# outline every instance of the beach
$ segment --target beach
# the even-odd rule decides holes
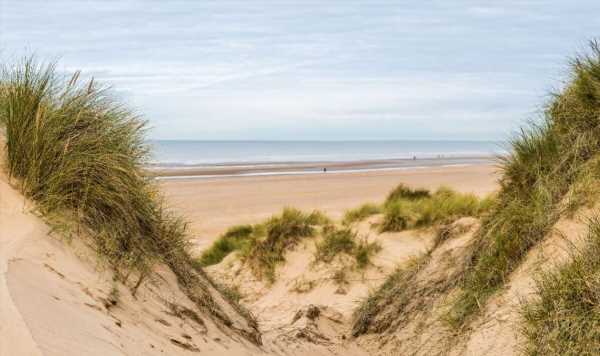
[[[309,211],[317,208],[333,218],[340,218],[346,210],[367,202],[381,202],[392,189],[400,183],[415,187],[434,189],[444,185],[462,192],[469,192],[482,196],[497,190],[498,168],[491,163],[470,165],[409,168],[401,170],[377,170],[369,171],[290,175],[220,177],[196,179],[189,178],[161,180],[159,184],[167,199],[168,205],[190,222],[190,235],[199,251],[204,249],[230,226],[255,223],[281,211],[284,207],[294,207]]]

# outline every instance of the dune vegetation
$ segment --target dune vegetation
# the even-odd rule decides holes
[[[346,212],[341,222],[341,227],[337,227],[330,219],[318,211],[307,214],[293,208],[285,208],[281,215],[276,215],[264,222],[258,224],[233,226],[202,253],[197,262],[202,266],[209,266],[219,263],[232,252],[237,251],[241,260],[251,268],[259,278],[265,278],[269,281],[274,281],[276,264],[285,261],[285,253],[298,243],[302,238],[316,236],[315,226],[322,226],[320,233],[322,239],[316,244],[315,261],[327,263],[332,261],[336,256],[341,254],[354,257],[357,268],[364,268],[369,265],[371,257],[382,249],[377,242],[370,242],[364,237],[359,237],[350,225],[373,215],[383,213],[383,217],[379,227],[381,231],[401,231],[406,229],[421,228],[444,224],[465,216],[478,216],[487,211],[492,203],[492,198],[480,199],[472,194],[463,194],[444,187],[432,193],[424,189],[412,189],[400,183],[388,196],[383,204],[379,205],[368,203]]]
[[[31,57],[12,65],[3,66],[0,80],[0,124],[4,129],[6,140],[6,169],[11,180],[18,185],[25,196],[35,202],[38,211],[55,229],[82,238],[90,239],[99,256],[113,272],[119,281],[132,287],[133,293],[157,263],[164,263],[175,273],[182,288],[196,304],[227,325],[232,323],[209,292],[210,281],[202,270],[195,268],[186,234],[186,223],[167,208],[152,180],[146,176],[143,167],[148,158],[149,149],[144,140],[146,123],[124,105],[114,99],[110,91],[93,80],[82,81],[78,72],[69,77],[58,74],[54,64],[41,64]],[[242,309],[238,304],[234,308]]]
[[[412,259],[405,266],[399,267],[387,277],[384,283],[378,288],[370,293],[354,312],[354,321],[351,332],[355,337],[368,333],[382,333],[388,330],[391,325],[397,320],[402,320],[410,312],[405,309],[410,301],[421,296],[415,293],[416,289],[414,286],[416,282],[417,273],[425,266],[429,258],[429,253]],[[389,313],[388,317],[380,318],[380,314],[383,314],[385,307],[391,305],[392,299],[397,305],[393,313]]]
[[[209,248],[202,253],[198,261],[201,266],[210,266],[221,262],[226,256],[235,251],[243,249],[251,240],[251,235],[260,230],[251,225],[238,225],[230,228],[213,243],[210,248]]]
[[[146,272],[157,259],[173,262],[180,259],[183,264],[186,256],[185,224],[167,211],[163,203],[158,199],[156,189],[144,176],[142,168],[148,153],[148,148],[143,141],[145,125],[135,114],[111,99],[109,92],[92,81],[80,84],[79,73],[68,79],[58,76],[53,65],[43,66],[30,59],[13,68],[4,68],[2,80],[4,85],[0,117],[6,131],[7,168],[9,176],[17,178],[24,194],[36,202],[42,214],[60,213],[67,216],[94,239],[99,254],[107,259],[116,270],[133,268]]]
[[[383,210],[384,216],[380,226],[382,232],[407,230],[406,229],[427,227],[432,225],[448,223],[464,216],[479,216],[489,209],[492,203],[492,198],[479,199],[476,195],[459,193],[443,186],[433,193],[423,189],[414,190],[401,184],[390,193],[385,201]]]
[[[595,355],[600,349],[600,313],[598,312],[600,305],[598,278],[600,267],[598,256],[600,249],[600,223],[597,215],[589,220],[589,231],[583,248],[571,250],[571,260],[558,268],[541,274],[537,280],[537,297],[523,306],[522,313],[524,320],[523,333],[528,341],[524,351],[530,355]],[[591,54],[579,57],[572,63],[572,76],[569,84],[560,94],[556,95],[547,112],[548,130],[545,135],[554,135],[559,144],[560,156],[563,161],[568,160],[568,163],[554,163],[554,172],[565,177],[558,182],[570,186],[562,204],[569,212],[582,205],[589,206],[597,204],[600,179],[600,120],[600,45],[594,41],[591,45]]]
[[[285,253],[297,244],[302,238],[314,236],[316,232],[315,227],[330,224],[330,219],[318,210],[308,213],[292,208],[285,208],[280,215],[275,215],[262,223],[254,225],[244,225],[232,227],[215,241],[201,256],[199,262],[203,267],[219,263],[231,252],[238,251],[242,260],[251,268],[259,278],[266,278],[269,282],[274,282],[276,265],[285,261]]]
[[[400,184],[390,192],[386,198],[385,205],[392,203],[399,200],[405,200],[412,201],[431,197],[431,194],[429,190],[420,188],[414,189],[407,186],[403,184]]]
[[[343,276],[348,268],[364,269],[372,264],[371,260],[382,248],[378,240],[369,240],[367,236],[360,236],[353,225],[372,215],[383,214],[374,225],[381,232],[389,232],[434,227],[440,229],[440,240],[444,235],[443,230],[447,224],[459,218],[468,216],[477,217],[489,210],[494,201],[493,196],[481,199],[472,194],[463,194],[442,186],[433,193],[425,189],[414,189],[401,184],[389,193],[385,201],[380,205],[368,203],[347,211],[339,223],[333,221],[318,211],[308,214],[293,208],[285,208],[282,213],[256,225],[240,225],[231,227],[202,253],[196,263],[205,267],[219,263],[231,253],[236,252],[242,263],[251,268],[257,278],[265,280],[270,283],[275,282],[277,265],[285,261],[285,254],[306,237],[318,237],[315,241],[314,262],[328,264],[340,256],[343,266],[335,280],[344,280]]]
[[[546,272],[538,277],[536,291],[538,298],[530,303],[523,305],[522,314],[524,318],[523,332],[527,338],[528,342],[525,346],[525,353],[531,355],[595,355],[600,349],[600,320],[598,312],[600,305],[600,282],[598,278],[600,270],[600,222],[596,216],[590,223],[589,231],[585,245],[579,255],[577,250],[572,251],[571,261],[561,266],[556,270]]]
[[[430,194],[424,192],[414,193],[403,187],[386,202],[383,230],[398,230],[467,215],[479,216],[481,223],[460,263],[444,281],[433,279],[431,283],[416,282],[415,278],[435,250],[455,233],[444,224],[438,232],[433,249],[413,263],[398,269],[378,290],[373,291],[356,311],[353,332],[355,336],[369,332],[381,333],[393,326],[397,327],[410,318],[409,302],[423,292],[429,301],[442,300],[444,296],[452,296],[443,309],[442,320],[452,335],[460,335],[486,306],[486,302],[508,282],[511,274],[524,260],[528,252],[547,236],[561,217],[568,217],[581,208],[597,204],[600,169],[600,45],[592,42],[590,55],[580,56],[573,61],[570,80],[563,90],[553,95],[540,120],[527,126],[512,141],[510,154],[499,159],[502,172],[499,191],[495,197],[479,202],[471,197],[451,195],[443,191]],[[550,268],[537,277],[536,294],[522,305],[522,334],[525,340],[524,353],[531,355],[593,355],[600,350],[598,276],[599,269],[598,256],[600,229],[597,217],[589,221],[589,233],[584,248],[573,248],[569,261],[554,269]],[[420,205],[426,200],[432,200],[431,206],[445,213],[439,215]]]
[[[362,269],[366,267],[370,264],[370,260],[372,256],[381,250],[380,244],[375,241],[370,243],[366,238],[361,238],[356,232],[349,228],[337,228],[334,226],[327,226],[323,232],[323,238],[321,242],[317,243],[315,253],[315,262],[329,263],[333,261],[336,256],[342,254],[353,257],[356,268]]]
[[[362,221],[370,216],[381,213],[383,208],[375,204],[371,203],[366,203],[354,209],[347,210],[344,215],[342,222],[343,225],[348,225]]]
[[[264,223],[264,234],[258,234],[253,241],[249,244],[247,248],[242,250],[242,258],[252,269],[259,278],[265,278],[272,283],[275,279],[276,266],[280,263],[285,261],[285,253],[300,242],[304,237],[311,237],[315,235],[315,226],[321,226],[329,223],[329,219],[324,215],[317,211],[308,214],[292,208],[285,208],[281,215],[272,217]]]
[[[600,127],[598,119],[600,112],[600,52],[597,43],[592,43],[592,55],[579,57],[574,61],[570,84],[561,92],[554,95],[545,112],[542,122],[525,129],[512,143],[512,154],[502,160],[503,175],[496,205],[492,211],[483,221],[471,254],[462,285],[462,290],[449,314],[450,324],[455,327],[461,327],[506,280],[507,276],[518,266],[527,252],[548,233],[560,216],[573,210],[590,199],[593,187],[593,180],[598,177],[597,160],[600,149]]]

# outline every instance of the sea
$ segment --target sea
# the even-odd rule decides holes
[[[479,164],[489,162],[499,155],[506,154],[505,143],[498,141],[447,141],[415,140],[363,141],[205,141],[183,140],[153,140],[149,142],[152,148],[151,168],[165,171],[202,170],[198,177],[221,175],[233,176],[241,175],[300,174],[313,173],[329,166],[329,172],[340,172],[385,169],[401,169],[430,166],[461,165]]]

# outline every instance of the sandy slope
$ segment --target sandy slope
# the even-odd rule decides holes
[[[371,225],[379,221],[382,216],[374,216],[355,227],[361,236],[367,236],[370,241],[376,241],[381,244],[383,250],[372,258],[372,265],[363,270],[354,269],[351,257],[341,255],[330,263],[314,263],[315,245],[321,240],[319,236],[305,239],[302,243],[285,255],[285,262],[278,267],[276,281],[271,285],[255,277],[248,267],[242,264],[235,254],[229,255],[222,263],[206,269],[214,278],[238,289],[243,297],[243,302],[257,316],[265,345],[268,350],[274,352],[281,348],[293,350],[283,354],[296,354],[301,355],[305,353],[328,355],[366,355],[370,354],[349,337],[353,311],[369,293],[383,283],[388,275],[398,266],[426,252],[433,245],[434,231],[409,231],[379,234]],[[318,308],[322,315],[313,323],[302,317],[312,308]],[[346,282],[342,283],[336,282],[333,277],[336,271],[344,270],[346,274]],[[310,338],[304,337],[308,333]]]
[[[102,270],[91,250],[77,239],[71,245],[48,235],[50,228],[31,212],[31,206],[20,193],[8,184],[6,177],[0,172],[0,356],[41,355],[181,355],[189,354],[218,355],[253,355],[261,353],[258,348],[213,320],[194,305],[178,287],[175,276],[165,268],[158,268],[154,276],[142,284],[135,298],[125,285],[112,283],[111,273]],[[118,298],[113,298],[111,291],[114,285],[118,290]]]
[[[42,355],[41,350],[35,342],[26,322],[15,304],[14,298],[11,294],[7,281],[9,266],[23,248],[28,235],[38,235],[45,232],[46,227],[31,216],[22,213],[23,199],[0,179],[0,313],[2,321],[0,325],[0,355]]]
[[[457,336],[445,325],[441,317],[452,299],[455,288],[441,294],[435,294],[435,287],[442,281],[447,279],[446,272],[465,267],[465,248],[473,238],[473,229],[468,233],[449,239],[432,252],[431,258],[423,271],[419,272],[416,286],[434,286],[426,293],[419,293],[406,305],[399,309],[392,305],[377,319],[390,319],[394,321],[393,328],[382,334],[367,334],[358,338],[358,343],[372,355],[442,355],[497,356],[520,355],[523,341],[520,334],[521,320],[519,312],[521,305],[535,296],[534,291],[535,278],[540,271],[551,269],[568,260],[570,251],[581,244],[586,233],[588,220],[593,210],[583,209],[574,216],[560,219],[545,239],[529,251],[520,267],[511,274],[505,286],[487,302],[482,313]],[[430,304],[423,305],[429,299]]]
[[[521,321],[519,311],[522,304],[535,296],[535,277],[542,271],[551,269],[565,262],[570,258],[569,251],[573,251],[574,246],[581,247],[588,229],[589,219],[592,215],[592,211],[584,208],[573,217],[560,219],[555,225],[553,230],[545,239],[529,252],[521,265],[511,276],[503,291],[490,300],[487,304],[484,312],[473,325],[471,333],[461,346],[456,348],[455,355],[480,355],[491,356],[518,355],[520,347],[523,341],[519,332]]]
[[[441,185],[446,185],[463,192],[471,192],[482,195],[492,192],[497,188],[497,175],[495,166],[485,165],[477,165],[462,167],[441,167],[400,171],[388,171],[297,176],[281,176],[162,181],[161,186],[171,206],[175,208],[191,222],[191,231],[200,249],[204,248],[229,227],[238,224],[258,222],[280,211],[284,206],[291,206],[306,210],[321,209],[334,218],[339,218],[346,209],[368,202],[380,202],[400,182],[413,186],[435,189]]]

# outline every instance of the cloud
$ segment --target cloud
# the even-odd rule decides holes
[[[0,1],[0,46],[5,57],[17,56],[34,51],[41,57],[60,58],[60,69],[68,73],[78,69],[114,86],[118,93],[144,113],[154,127],[152,137],[213,139],[232,138],[372,138],[502,138],[538,108],[547,90],[560,84],[567,56],[579,50],[600,25],[594,14],[599,12],[600,4],[589,0],[585,6],[559,1],[507,1],[495,5],[475,0],[416,2],[376,1],[279,2],[265,1],[56,1]]]

